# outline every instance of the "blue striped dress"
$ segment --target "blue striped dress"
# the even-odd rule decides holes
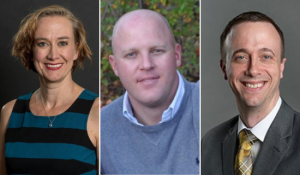
[[[67,111],[57,116],[53,123],[53,127],[48,127],[49,121],[48,117],[34,115],[29,108],[29,102],[33,92],[18,98],[14,106],[7,129],[5,137],[5,155],[7,174],[45,174],[66,175],[70,174],[93,175],[97,174],[97,163],[96,149],[90,140],[87,131],[87,126],[88,116],[94,101],[99,96],[85,89]],[[52,122],[54,116],[50,117]]]

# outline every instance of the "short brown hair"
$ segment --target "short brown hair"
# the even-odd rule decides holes
[[[83,25],[81,21],[77,18],[67,9],[61,6],[57,5],[52,5],[36,10],[35,12],[31,13],[24,18],[21,23],[19,30],[13,38],[13,42],[12,55],[15,56],[21,60],[23,64],[28,70],[32,70],[36,72],[36,70],[32,62],[34,45],[35,33],[37,29],[37,24],[39,20],[44,17],[51,16],[57,16],[66,17],[72,24],[73,28],[73,32],[76,44],[78,52],[78,58],[74,62],[72,69],[73,72],[79,65],[82,69],[85,57],[88,57],[92,63],[91,57],[92,53],[86,41],[86,33]]]
[[[249,11],[250,12],[245,12],[237,16],[229,22],[223,31],[220,38],[220,45],[221,57],[226,63],[226,56],[225,41],[232,28],[236,25],[245,22],[267,22],[272,24],[275,28],[280,36],[281,40],[281,49],[282,47],[281,55],[281,59],[284,58],[284,37],[283,33],[276,23],[275,23],[271,18],[264,14],[259,12]]]

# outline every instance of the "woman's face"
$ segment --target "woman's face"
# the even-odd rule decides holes
[[[63,81],[67,77],[71,78],[71,70],[73,65],[73,61],[77,59],[78,55],[78,52],[76,48],[76,44],[73,32],[72,24],[67,18],[58,16],[54,16],[50,17],[44,17],[39,20],[37,25],[38,25],[35,35],[33,57],[33,61],[36,69],[38,73],[42,76],[48,81],[52,82]]]

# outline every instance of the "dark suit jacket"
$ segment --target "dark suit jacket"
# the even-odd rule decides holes
[[[252,175],[300,175],[300,114],[292,109],[283,99],[282,104],[276,116],[267,133],[257,158],[253,166],[253,171]],[[238,127],[238,116],[233,118],[209,131],[202,139],[201,166],[202,175],[234,175],[234,163],[238,145],[237,129]]]

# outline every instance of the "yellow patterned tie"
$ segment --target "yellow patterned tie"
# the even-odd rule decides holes
[[[257,139],[251,132],[245,129],[243,129],[239,134],[240,141],[239,150],[238,150],[235,162],[235,175],[251,175],[253,166],[252,163],[251,147]]]

